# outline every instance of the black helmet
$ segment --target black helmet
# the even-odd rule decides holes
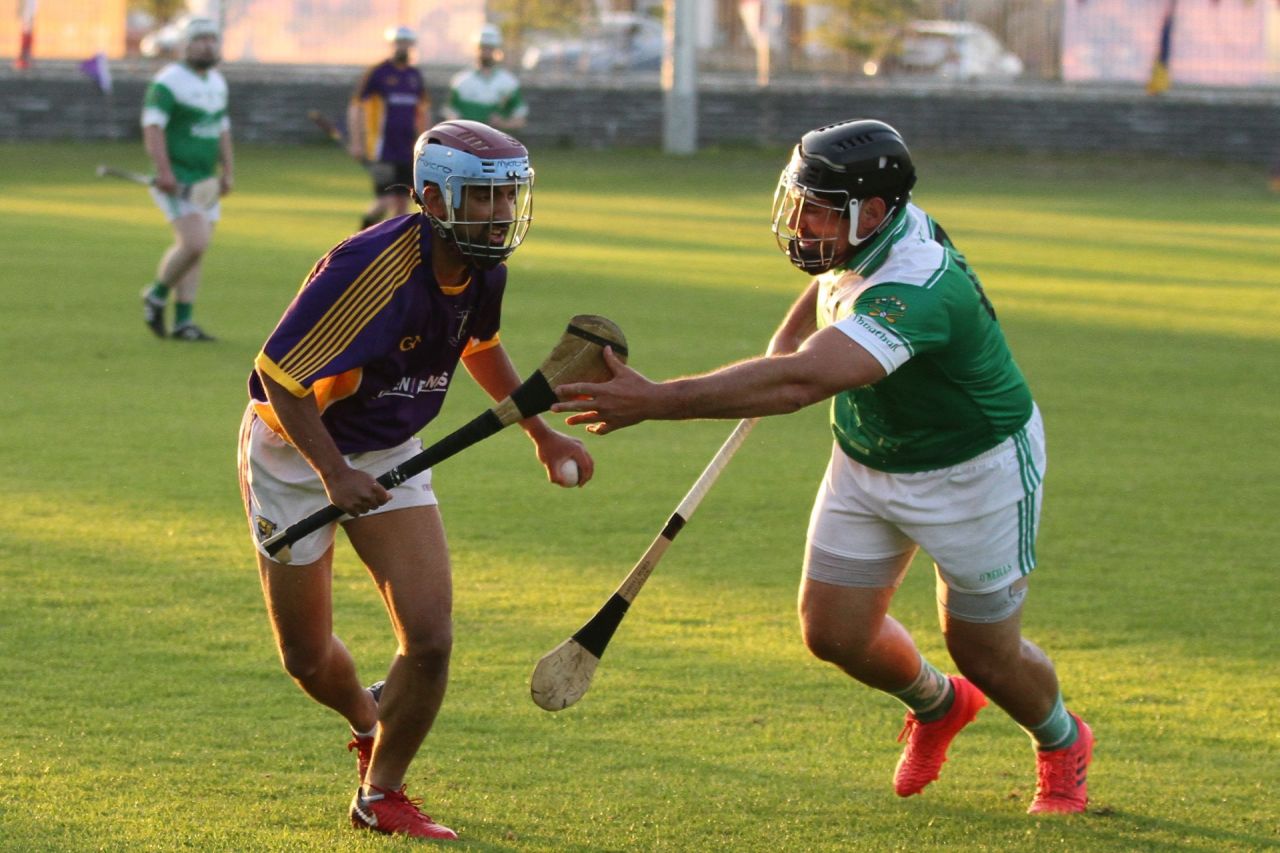
[[[846,191],[851,198],[862,199],[880,196],[893,208],[906,200],[917,179],[909,151],[900,134],[891,125],[875,120],[863,119],[845,121],[809,131],[801,139],[792,164],[795,169],[794,180],[816,191]]]
[[[798,268],[813,274],[824,273],[843,262],[854,250],[884,228],[907,201],[917,178],[907,147],[896,129],[877,120],[851,120],[818,128],[805,134],[780,176],[774,202],[772,229],[780,247]],[[876,231],[861,238],[856,235],[861,202],[874,197],[882,198],[887,204],[887,213]],[[821,236],[800,231],[799,221],[820,211],[832,227],[823,227]],[[838,236],[833,227],[838,220],[842,222]]]

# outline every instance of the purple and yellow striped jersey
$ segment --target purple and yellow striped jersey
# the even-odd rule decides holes
[[[430,102],[421,73],[413,66],[398,66],[389,59],[367,69],[352,99],[363,107],[364,135],[366,142],[365,156],[371,160],[410,164],[413,160],[413,149],[421,127],[425,127]]]
[[[432,275],[430,259],[431,231],[423,215],[416,213],[386,221],[348,238],[330,251],[314,267],[257,357],[248,388],[257,413],[271,429],[284,434],[268,401],[259,373],[268,376],[300,398],[314,391],[324,425],[343,454],[391,448],[416,434],[437,415],[463,355],[497,345],[506,275],[505,264],[486,272],[474,268],[467,283],[456,287],[441,287]]]

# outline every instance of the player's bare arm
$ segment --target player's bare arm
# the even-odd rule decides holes
[[[362,162],[365,160],[364,129],[364,103],[358,99],[354,99],[349,103],[347,112],[348,142],[348,152],[352,158]]]
[[[381,506],[390,500],[390,495],[371,475],[350,467],[323,424],[313,393],[297,397],[270,377],[260,372],[260,377],[270,404],[289,440],[321,478],[331,503],[350,515],[358,515]]]
[[[415,132],[419,135],[427,130],[430,124],[431,102],[430,98],[424,91],[420,98],[416,109],[415,118]]]
[[[649,419],[677,420],[707,418],[742,418],[791,413],[842,391],[876,382],[887,374],[872,355],[836,328],[829,328],[810,336],[797,352],[787,355],[757,357],[698,376],[655,383],[620,362],[607,348],[604,355],[614,375],[607,383],[569,383],[555,389],[562,402],[551,407],[556,412],[577,412],[566,420],[570,425],[587,424],[590,432],[602,435]]]
[[[177,192],[178,185],[168,153],[164,129],[158,125],[146,125],[143,129],[144,148],[154,165],[155,179],[154,186],[162,192],[171,195]]]
[[[537,457],[546,470],[550,481],[568,487],[585,485],[593,475],[594,461],[581,441],[552,429],[539,415],[522,420],[518,423],[535,445]],[[504,347],[498,344],[469,353],[463,359],[463,364],[474,379],[496,401],[502,400],[521,384],[521,379]],[[566,480],[565,463],[570,460],[576,465],[576,477],[572,483]]]
[[[781,324],[772,337],[766,353],[771,356],[791,354],[797,351],[807,338],[817,331],[817,306],[818,284],[815,278],[792,306]]]
[[[219,147],[220,173],[219,182],[220,195],[225,196],[232,191],[234,184],[234,161],[232,140],[230,132],[225,130],[220,134]]]

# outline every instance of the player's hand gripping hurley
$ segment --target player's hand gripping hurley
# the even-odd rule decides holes
[[[95,174],[99,177],[109,177],[116,178],[144,186],[155,187],[155,181],[154,176],[103,164],[96,167]],[[176,196],[187,200],[191,194],[191,184],[179,184]]]
[[[348,153],[346,138],[340,129],[326,116],[318,110],[312,109],[307,112],[308,119],[314,123],[325,135],[329,139],[344,151]],[[371,170],[371,165],[365,157],[354,158],[367,171]]]
[[[628,352],[625,337],[617,325],[605,318],[595,315],[578,315],[571,319],[559,342],[540,367],[506,398],[476,418],[377,478],[384,488],[390,489],[515,422],[547,411],[557,400],[554,387],[565,383],[604,381],[611,373],[601,354],[607,345],[624,361]],[[344,516],[343,510],[331,504],[262,542],[268,556],[286,562],[290,559],[289,546]]]
[[[543,656],[534,668],[530,685],[532,700],[540,707],[549,711],[558,711],[578,701],[588,689],[600,659],[623,617],[672,541],[691,517],[699,504],[745,439],[755,423],[755,418],[740,421],[677,507],[662,530],[614,593],[588,622],[571,637]]]

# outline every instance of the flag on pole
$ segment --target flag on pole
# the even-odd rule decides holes
[[[99,52],[89,59],[81,63],[79,67],[82,72],[92,80],[103,94],[110,94],[112,90],[112,76],[105,53]]]
[[[34,37],[34,26],[37,4],[37,0],[21,0],[19,7],[21,24],[21,36],[19,52],[14,61],[14,67],[21,70],[29,68],[32,60]]]
[[[1151,95],[1159,94],[1169,89],[1171,83],[1169,69],[1173,28],[1177,0],[1170,0],[1162,25],[1157,53],[1146,89],[1147,93]]]

